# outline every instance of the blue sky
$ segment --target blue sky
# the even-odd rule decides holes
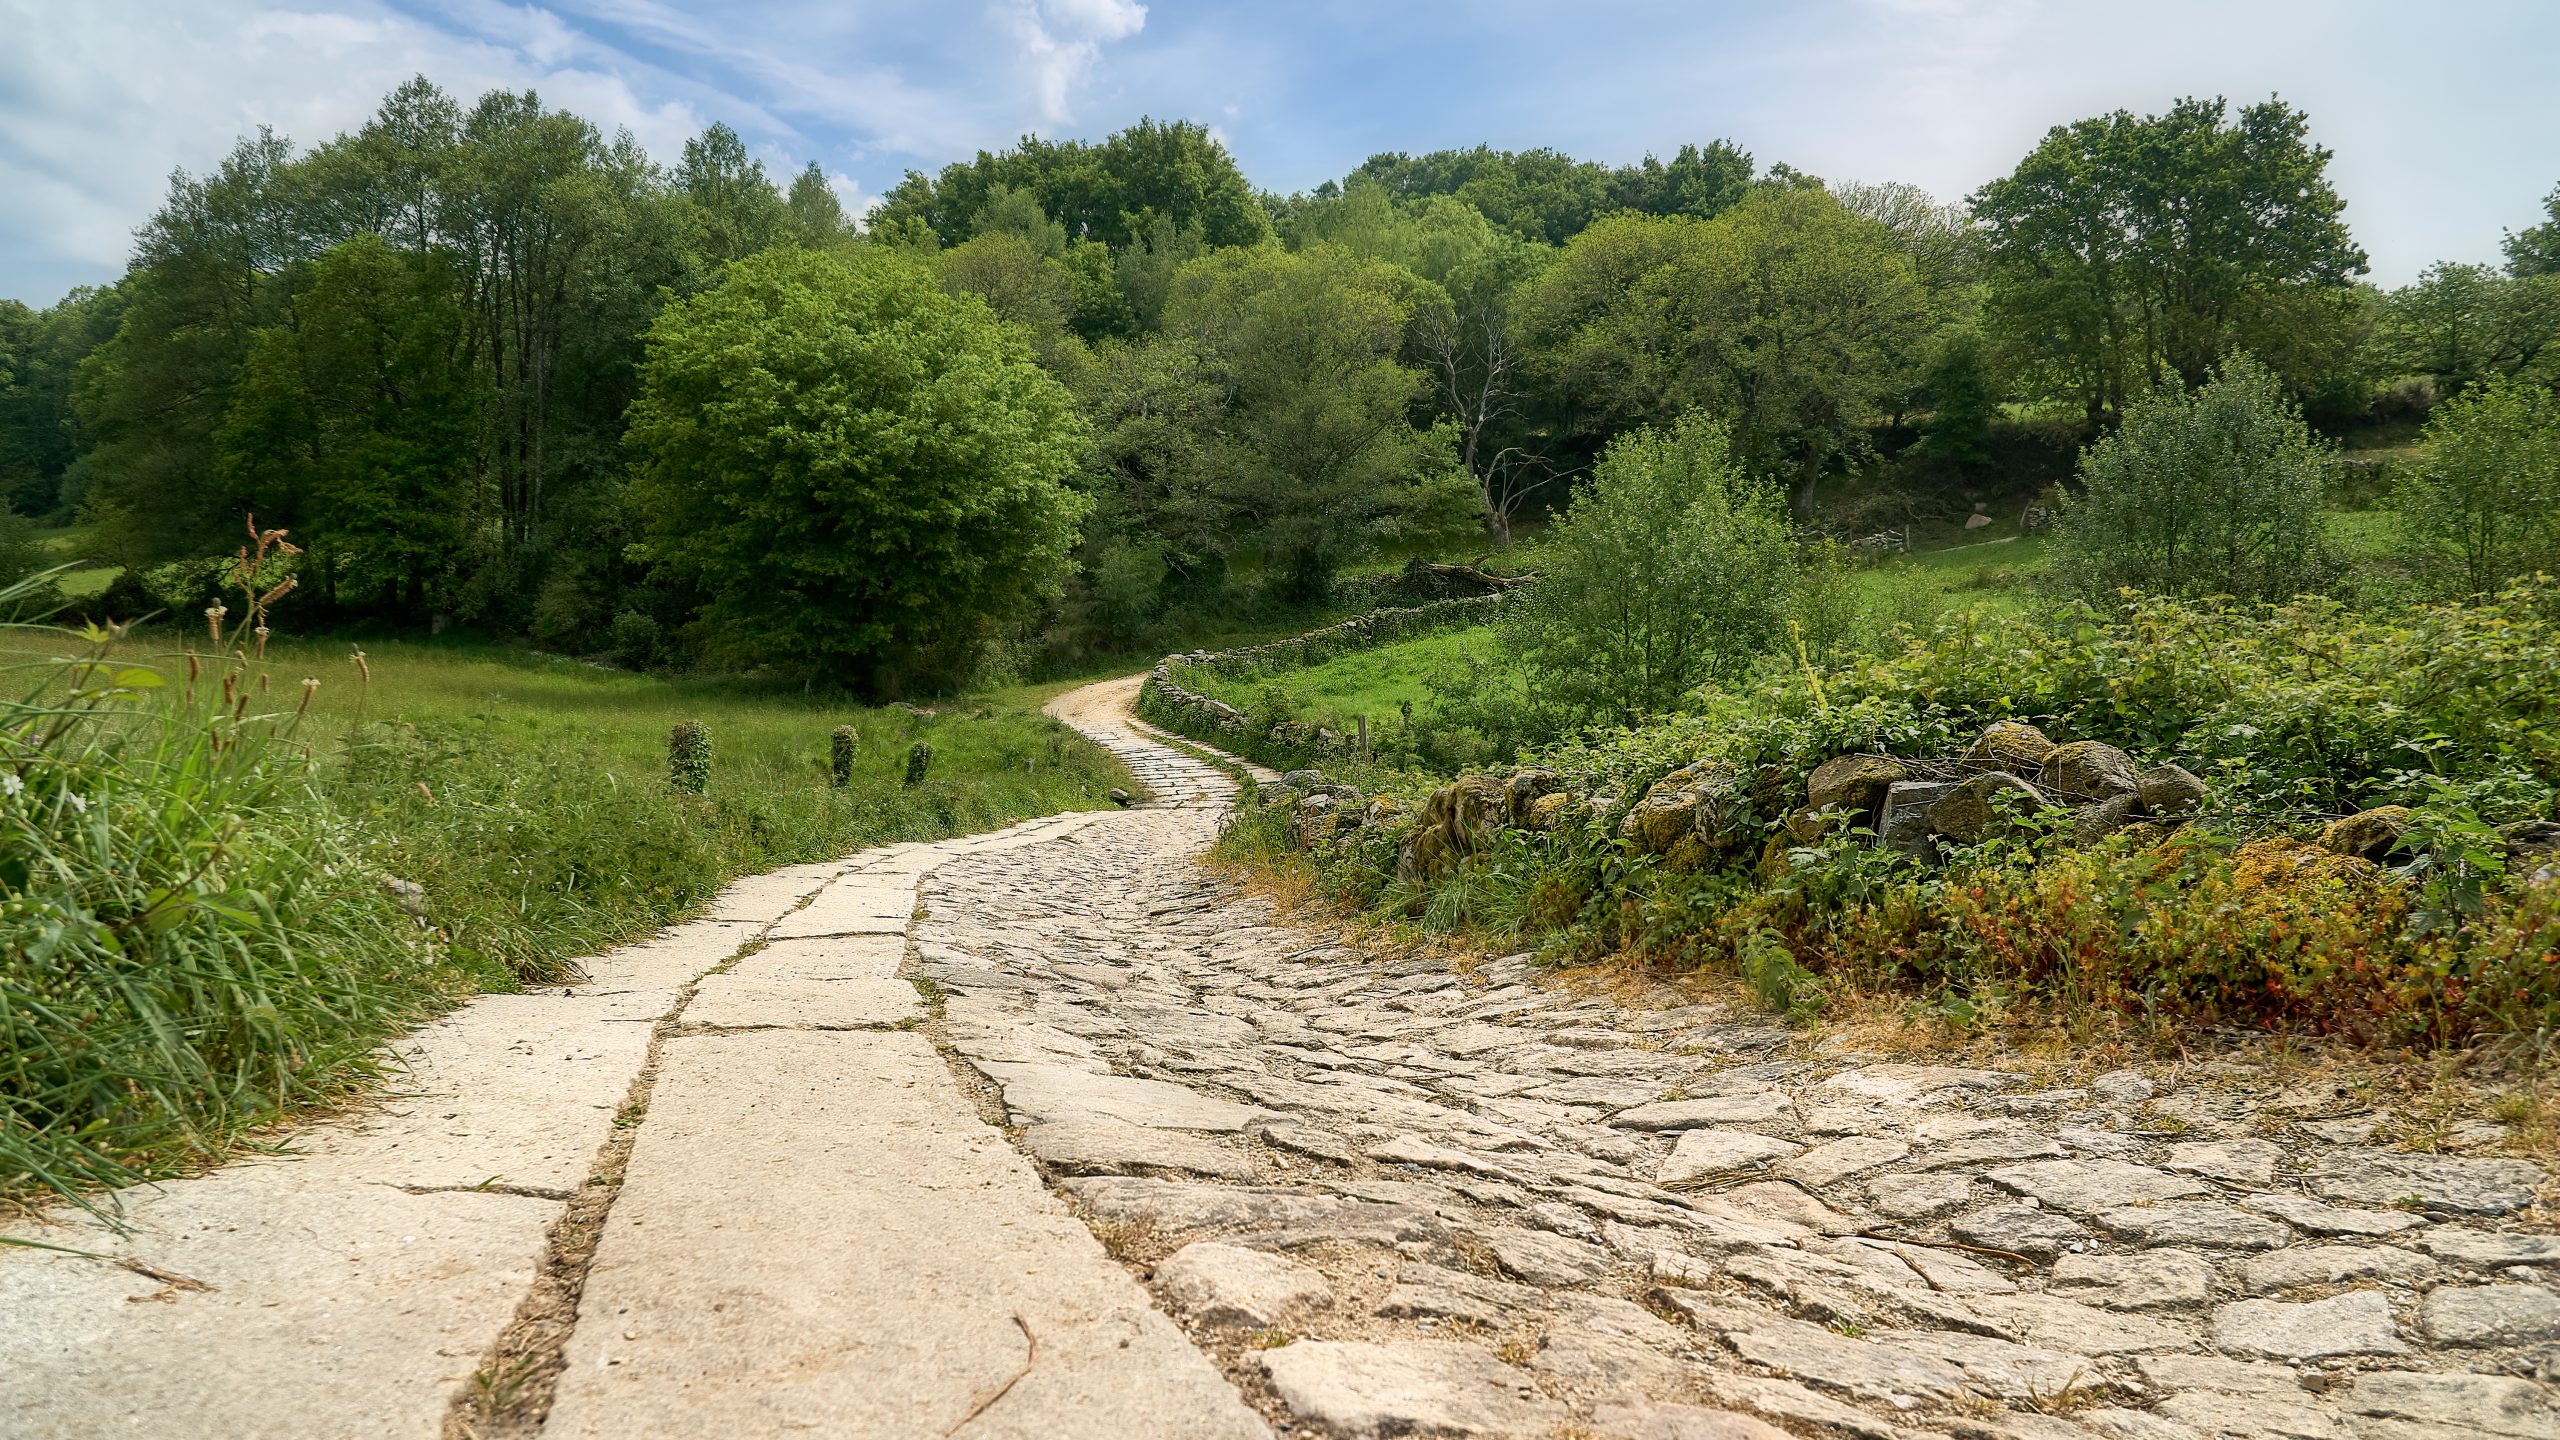
[[[1031,132],[1096,138],[1146,113],[1214,125],[1258,185],[1287,192],[1339,174],[1370,153],[1489,142],[1622,161],[1717,137],[1830,179],[1907,180],[1951,198],[2008,169],[2048,125],[2115,108],[2158,109],[2182,94],[2281,95],[2308,110],[2378,280],[2398,284],[2434,258],[2494,259],[2502,228],[2529,223],[2560,172],[2560,6],[2535,0],[2295,3],[2187,0],[1815,0],[1763,3],[1186,3],[1182,0],[775,0],[714,6],[647,0],[0,0],[0,294],[48,304],[72,285],[112,280],[174,167],[202,170],[260,122],[307,143],[360,123],[391,85],[420,71],[460,94],[527,85],[672,159],[687,134],[724,119],[780,174],[816,159],[856,209],[900,177]]]

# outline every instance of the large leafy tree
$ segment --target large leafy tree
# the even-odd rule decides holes
[[[2516,276],[2485,265],[2441,262],[2425,269],[2416,281],[2382,297],[2372,341],[2372,359],[2390,374],[2428,376],[2443,394],[2451,395],[2487,379],[2543,373],[2560,354],[2560,273]]]
[[[715,123],[685,143],[674,177],[677,190],[687,199],[697,228],[696,247],[706,261],[717,265],[760,251],[797,234],[800,223],[759,162],[748,155],[741,137],[727,125]],[[815,198],[803,192],[800,205],[805,213],[817,208]]]
[[[2331,563],[2324,544],[2322,510],[2332,458],[2308,429],[2278,376],[2244,353],[2227,360],[2194,392],[2169,379],[2130,405],[2121,425],[2083,454],[2078,494],[2067,495],[2053,543],[2054,571],[2076,594],[2097,604],[2111,603],[2121,588],[2188,597],[2226,596],[2247,600],[2287,598],[2318,587]]]
[[[2560,275],[2560,187],[2555,187],[2543,201],[2545,220],[2518,232],[2511,232],[2505,237],[2504,250],[2510,272],[2519,278]]]
[[[1896,407],[1911,385],[1935,319],[1909,255],[1884,225],[1853,214],[1818,188],[1770,183],[1713,221],[1626,215],[1607,217],[1570,242],[1530,288],[1522,307],[1544,371],[1588,433],[1607,434],[1700,408],[1730,424],[1733,451],[1757,471],[1787,477],[1805,489],[1834,461],[1863,447],[1866,427]]]
[[[1738,674],[1777,640],[1794,559],[1783,503],[1775,488],[1749,474],[1732,453],[1724,426],[1692,413],[1663,429],[1641,428],[1615,439],[1546,541],[1538,579],[1505,616],[1504,636],[1530,673],[1529,702],[1559,710],[1563,720],[1627,723],[1668,710],[1699,683]]]
[[[2316,387],[2342,358],[2342,347],[2323,338],[2355,316],[2352,280],[2366,265],[2343,220],[2344,203],[2326,177],[2330,152],[2311,143],[2304,114],[2276,100],[2241,107],[2234,116],[2220,98],[2180,100],[2163,114],[2139,117],[2123,111],[2053,128],[2010,174],[1983,187],[1970,202],[1982,236],[1989,292],[1984,324],[2030,392],[2079,406],[2092,426],[2121,411],[2129,398],[2171,380],[2194,386],[2226,355],[2241,348],[2287,362],[2285,378],[2298,394]]]
[[[81,438],[71,401],[78,364],[114,333],[123,305],[118,290],[82,287],[42,312],[12,301],[0,301],[0,374],[0,502],[29,515],[45,515],[72,505],[80,498],[71,475],[80,458]]]
[[[1357,177],[1339,193],[1299,202],[1285,227],[1293,244],[1328,242],[1362,257],[1392,263],[1419,279],[1404,355],[1429,378],[1431,404],[1452,428],[1460,464],[1477,485],[1487,526],[1497,543],[1508,545],[1513,524],[1527,505],[1559,476],[1544,398],[1534,380],[1517,312],[1519,291],[1553,258],[1554,250],[1495,226],[1469,204],[1445,194],[1398,202],[1375,180]]]
[[[1705,145],[1684,145],[1668,163],[1650,155],[1637,164],[1617,167],[1576,159],[1546,148],[1514,152],[1483,146],[1414,156],[1396,152],[1371,156],[1338,187],[1320,189],[1316,198],[1323,199],[1367,182],[1402,202],[1444,195],[1460,200],[1517,237],[1557,245],[1582,232],[1601,216],[1621,211],[1710,218],[1740,201],[1755,175],[1752,156],[1721,139]]]
[[[1141,241],[1156,222],[1196,231],[1209,246],[1253,245],[1269,234],[1268,214],[1224,147],[1204,126],[1190,122],[1158,122],[1149,117],[1097,144],[1079,141],[1054,142],[1027,135],[1012,149],[949,165],[932,178],[913,171],[887,193],[871,220],[875,228],[892,234],[905,225],[921,225],[947,244],[958,244],[978,233],[982,216],[1005,190],[1025,192],[1071,236],[1121,248]]]
[[[1038,368],[1022,339],[976,299],[950,296],[921,265],[886,247],[858,247],[840,257],[786,247],[732,264],[719,287],[669,306],[652,326],[628,440],[641,466],[632,497],[647,524],[646,556],[654,571],[705,596],[699,624],[720,653],[876,691],[965,679],[981,645],[1063,581],[1084,503],[1064,482],[1085,441],[1065,391]]]
[[[1201,449],[1201,488],[1212,498],[1231,543],[1259,548],[1285,593],[1300,600],[1318,597],[1336,568],[1408,527],[1441,523],[1467,508],[1463,478],[1451,463],[1447,433],[1412,423],[1427,381],[1399,357],[1414,304],[1410,277],[1391,266],[1321,244],[1295,254],[1272,246],[1217,251],[1185,265],[1175,276],[1163,316],[1163,344],[1187,353],[1218,400],[1212,431]]]
[[[451,262],[440,256],[395,253],[380,237],[365,234],[321,254],[279,321],[256,332],[215,438],[217,471],[228,500],[267,524],[291,529],[305,549],[303,581],[323,606],[417,619],[443,603],[479,540],[487,514],[478,457],[480,377],[464,360],[470,333]]]

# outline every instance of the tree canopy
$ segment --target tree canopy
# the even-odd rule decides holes
[[[704,596],[697,623],[718,652],[879,692],[968,674],[980,648],[1064,581],[1085,502],[1064,483],[1085,440],[1065,390],[1039,370],[1022,339],[977,299],[948,295],[922,267],[887,249],[864,248],[839,256],[794,249],[769,250],[732,265],[720,286],[670,305],[651,326],[628,438],[640,463],[632,499],[646,525],[645,556],[653,574]]]
[[[872,219],[874,226],[922,225],[946,244],[958,244],[977,233],[981,217],[1005,189],[1027,194],[1071,236],[1120,247],[1143,239],[1156,221],[1197,231],[1209,246],[1251,245],[1270,233],[1267,213],[1223,146],[1201,125],[1188,121],[1160,122],[1147,118],[1097,144],[1026,136],[1011,149],[948,165],[932,178],[913,171],[887,192]]]
[[[2326,178],[2330,152],[2311,143],[2304,115],[2276,99],[2241,107],[2234,116],[2220,99],[2183,99],[2162,114],[2141,117],[2122,111],[2053,128],[2012,174],[1985,185],[1972,199],[1990,288],[1984,323],[2033,394],[2078,405],[2093,422],[2121,411],[2128,399],[2172,379],[2193,386],[2234,349],[2302,360],[2285,371],[2298,391],[2313,379],[2323,331],[2343,325],[2352,310],[2351,280],[2367,268],[2344,223],[2344,203]]]

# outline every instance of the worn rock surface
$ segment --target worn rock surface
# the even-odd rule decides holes
[[[1212,811],[1158,808],[1116,817],[1065,840],[946,865],[924,887],[919,959],[944,992],[950,1042],[1011,1108],[1003,1063],[1039,1043],[1088,1071],[1157,1082],[1257,1112],[1240,1131],[1209,1137],[1255,1167],[1254,1181],[1051,1175],[1169,1301],[1166,1266],[1202,1240],[1278,1257],[1322,1275],[1330,1303],[1297,1311],[1277,1348],[1258,1349],[1171,1306],[1266,1416],[1303,1434],[1980,1437],[1990,1440],[2169,1440],[2303,1433],[2343,1440],[2436,1440],[2490,1416],[2546,1414],[2555,1341],[2528,1339],[2560,1269],[2539,1165],[2494,1153],[2394,1151],[2339,1123],[2335,1099],[2302,1110],[2211,1064],[2071,1077],[1911,1063],[1801,1045],[1753,1011],[1550,984],[1521,956],[1453,970],[1435,956],[1382,954],[1303,928],[1186,863],[1215,833]]]

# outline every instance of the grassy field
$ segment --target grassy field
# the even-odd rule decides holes
[[[107,670],[81,672],[47,660],[83,651],[62,631],[0,631],[0,773],[0,884],[17,891],[0,911],[0,1209],[31,1192],[76,1193],[217,1161],[242,1132],[308,1105],[336,1104],[364,1081],[380,1038],[471,992],[568,979],[578,959],[692,913],[736,876],[888,842],[979,832],[1035,815],[1106,805],[1110,787],[1134,783],[1116,760],[1038,712],[1036,691],[920,712],[860,707],[744,681],[669,681],[506,648],[368,641],[363,677],[348,641],[279,642],[226,693],[216,664],[191,688],[189,657],[168,637],[113,646]],[[703,795],[676,794],[668,780],[668,733],[688,719],[708,728],[715,756]],[[830,784],[830,735],[845,724],[861,736],[847,786]],[[418,919],[400,912],[388,876],[422,887]],[[81,673],[119,686],[82,708]],[[907,783],[911,746],[933,747],[923,778]],[[298,719],[306,677],[320,681]]]
[[[314,758],[322,792],[358,826],[385,870],[424,887],[430,916],[449,938],[453,955],[493,984],[558,978],[571,960],[686,915],[733,877],[885,843],[973,833],[1034,815],[1104,805],[1109,788],[1131,782],[1115,760],[1040,713],[1029,693],[917,710],[864,708],[788,686],[644,676],[510,647],[367,640],[360,672],[355,641],[294,639],[269,646],[258,705],[285,712],[297,704],[305,677],[320,681],[294,738]],[[670,791],[666,748],[672,727],[689,719],[709,728],[715,757],[706,793],[698,799]],[[126,642],[117,657],[180,679],[188,662],[169,640]],[[860,735],[850,785],[829,784],[829,737],[842,724]],[[924,781],[904,784],[909,748],[922,742],[934,752]]]
[[[1489,627],[1441,633],[1350,655],[1299,670],[1250,677],[1224,678],[1195,672],[1189,684],[1249,714],[1284,715],[1349,733],[1360,715],[1381,726],[1407,702],[1420,709],[1432,698],[1435,675],[1462,685],[1467,673],[1499,669],[1505,662],[1498,637]],[[1947,610],[1968,606],[2023,610],[2032,598],[2032,580],[2046,562],[2042,537],[2022,537],[1897,556],[1847,576],[1848,602],[1880,630],[1901,622],[1920,623]]]

